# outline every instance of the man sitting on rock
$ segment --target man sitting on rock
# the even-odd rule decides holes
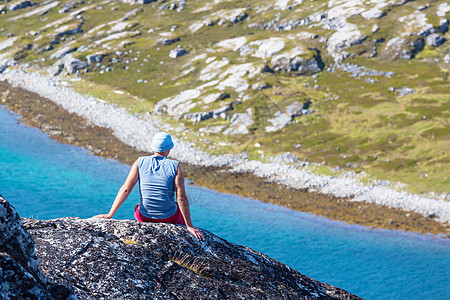
[[[136,183],[139,182],[140,203],[136,205],[134,217],[140,222],[159,222],[181,224],[186,225],[189,232],[203,241],[204,237],[200,230],[193,226],[191,220],[189,202],[185,190],[184,177],[182,169],[179,162],[167,158],[174,144],[170,135],[164,132],[160,132],[153,137],[151,146],[155,153],[153,156],[139,157],[132,166],[127,178],[125,182],[120,189],[108,214],[100,214],[93,218],[105,218],[110,219],[116,212],[128,197]],[[175,202],[175,191],[177,198],[177,202]]]

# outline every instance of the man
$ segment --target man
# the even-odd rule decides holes
[[[105,218],[110,219],[116,212],[128,197],[136,183],[139,181],[140,202],[135,208],[135,218],[140,222],[156,222],[173,223],[186,225],[189,232],[202,241],[204,237],[200,230],[194,227],[191,220],[189,202],[185,191],[184,176],[180,163],[167,158],[174,145],[171,136],[164,132],[160,132],[153,137],[151,146],[155,153],[154,156],[140,157],[133,164],[126,180],[120,189],[116,197],[108,214],[95,215],[94,218]],[[175,202],[175,193],[176,191],[177,202]]]

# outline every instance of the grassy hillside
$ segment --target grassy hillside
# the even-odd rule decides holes
[[[448,27],[450,9],[445,1],[394,1],[362,2],[357,5],[350,1],[273,1],[162,1],[132,5],[115,1],[81,1],[32,1],[31,6],[13,10],[21,1],[0,2],[0,57],[22,63],[29,63],[52,75],[78,77],[83,80],[73,82],[74,88],[128,108],[134,113],[144,114],[149,113],[162,120],[189,129],[182,132],[186,139],[194,141],[198,147],[214,154],[247,152],[250,158],[268,161],[270,157],[289,152],[302,161],[317,163],[306,166],[316,172],[337,175],[345,171],[360,173],[363,181],[378,183],[382,180],[405,183],[403,187],[413,192],[449,193],[450,129],[449,90],[450,49]],[[173,58],[168,55],[178,48],[186,49],[187,54]],[[64,55],[63,49],[74,51]],[[99,55],[98,62],[90,56]]]

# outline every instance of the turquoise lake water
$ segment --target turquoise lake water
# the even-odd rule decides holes
[[[227,240],[262,252],[317,280],[338,286],[367,299],[450,299],[450,240],[389,230],[375,230],[328,220],[277,206],[193,186],[188,186],[194,226],[206,229]],[[129,167],[119,163],[90,155],[87,151],[73,146],[56,143],[37,129],[20,124],[18,116],[11,113],[0,106],[0,193],[15,206],[20,216],[47,219],[68,216],[88,218],[96,214],[108,212],[116,194],[127,175]],[[128,199],[116,214],[114,218],[133,219],[133,207],[138,201],[138,195],[135,189]]]

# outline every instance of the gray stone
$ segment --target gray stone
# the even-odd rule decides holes
[[[270,66],[265,65],[264,66],[261,72],[264,73],[274,73],[274,70],[269,67]]]
[[[87,61],[87,62],[89,65],[93,63],[98,63],[102,62],[102,61],[105,56],[104,54],[91,54],[86,57]]]
[[[61,32],[57,34],[56,33],[56,37],[60,37],[74,35],[74,34],[83,33],[83,29],[82,31],[81,26],[76,26],[78,27],[74,28]]]
[[[233,110],[235,105],[241,104],[243,102],[238,101],[234,101],[226,105],[212,111],[206,112],[202,112],[188,113],[183,115],[183,118],[192,122],[199,122],[213,118],[219,118],[217,117],[225,118],[225,113],[228,111]]]
[[[291,153],[289,152],[285,152],[285,153],[275,156],[269,159],[273,162],[282,163],[296,163],[297,161],[297,157]]]
[[[174,58],[180,57],[187,54],[187,51],[184,49],[180,47],[176,48],[170,51],[169,57]]]
[[[123,3],[135,4],[139,4],[144,5],[142,4],[147,4],[158,1],[156,0],[122,0]]]
[[[79,48],[76,47],[65,47],[61,49],[56,51],[56,52],[51,55],[50,54],[50,59],[60,59],[67,55],[68,54],[74,52]]]
[[[357,78],[369,76],[374,77],[383,76],[387,78],[390,78],[396,75],[396,73],[389,71],[379,71],[367,68],[368,67],[361,66],[354,64],[348,63],[344,63],[342,64],[337,64],[336,67],[337,68],[351,74],[351,77]]]
[[[174,38],[166,38],[159,41],[158,43],[164,46],[167,46],[175,43],[180,41],[180,38],[178,37]]]
[[[210,119],[213,117],[213,112],[211,111],[209,112],[202,112],[188,113],[184,115],[183,114],[183,118],[192,122],[198,122]]]
[[[415,90],[411,88],[409,88],[405,86],[399,89],[393,87],[389,87],[388,90],[391,92],[395,92],[399,93],[400,98],[401,97],[411,94],[415,93]]]
[[[52,66],[48,68],[48,72],[50,76],[56,76],[60,74],[64,68],[64,64],[57,62]]]
[[[304,58],[300,56],[288,57],[290,56],[280,56],[282,57],[272,59],[272,68],[274,71],[291,72],[296,72],[297,75],[309,75],[321,72],[324,67],[322,60],[316,49],[316,54],[309,58]]]
[[[8,65],[5,63],[1,63],[0,66],[0,75],[2,73],[7,69]]]
[[[295,102],[286,107],[285,112],[278,111],[278,112],[274,114],[274,118],[267,120],[273,125],[266,126],[265,129],[266,132],[273,132],[279,130],[283,128],[291,122],[293,118],[300,116],[314,113],[314,110],[309,109],[311,102],[308,100],[302,104],[299,102]]]
[[[65,56],[67,57],[63,60],[64,62],[64,67],[69,74],[75,74],[76,72],[86,68],[88,65],[87,63],[71,56]]]
[[[36,3],[33,3],[27,0],[26,1],[16,2],[8,6],[8,10],[13,11],[29,7],[36,5]]]
[[[253,118],[253,113],[251,108],[250,108],[244,113],[236,113],[231,117],[230,122],[230,127],[223,131],[224,136],[225,135],[234,135],[247,134],[249,133],[248,128],[248,126],[252,125],[254,123]]]
[[[438,34],[435,33],[428,36],[427,35],[426,41],[427,45],[433,47],[437,47],[443,44],[446,40],[446,39]]]
[[[34,240],[24,227],[15,209],[0,194],[0,295],[0,299],[74,299],[69,296],[75,296],[70,290],[64,287],[49,283],[39,269],[39,259],[36,255]]]
[[[445,34],[449,29],[449,21],[446,19],[440,19],[440,24],[437,28],[437,30],[443,34]]]
[[[252,89],[257,90],[263,90],[271,87],[270,84],[266,83],[256,83],[252,85]]]
[[[0,196],[0,289],[0,298],[5,299],[110,299],[249,299],[297,299],[301,298],[342,299],[362,299],[343,290],[307,277],[283,264],[249,248],[230,243],[203,229],[205,241],[196,239],[181,225],[158,223],[140,223],[133,220],[119,220],[64,218],[48,220],[22,219],[23,225],[13,207]]]

